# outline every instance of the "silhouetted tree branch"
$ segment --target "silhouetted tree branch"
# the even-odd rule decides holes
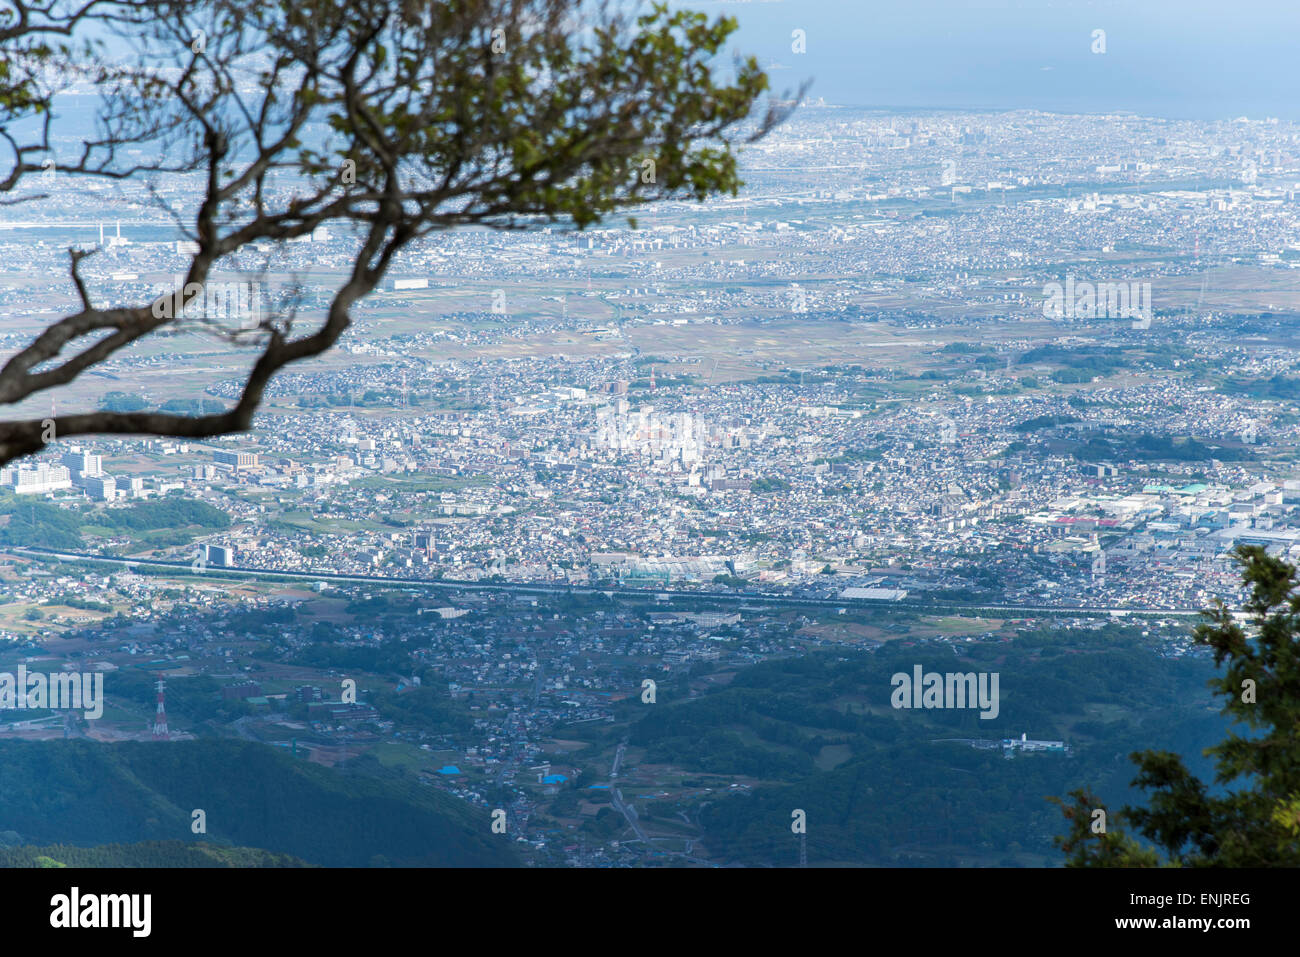
[[[184,277],[180,306],[196,301],[211,277],[252,244],[283,243],[333,223],[356,231],[359,245],[319,324],[296,335],[291,314],[273,314],[237,340],[260,349],[237,402],[221,414],[196,416],[98,411],[0,423],[0,463],[37,451],[55,437],[97,433],[134,433],[198,438],[247,431],[271,379],[281,368],[330,350],[349,326],[353,307],[376,288],[399,253],[432,234],[470,224],[508,230],[559,222],[584,228],[617,211],[668,198],[703,199],[738,189],[736,146],[766,134],[787,112],[774,104],[755,114],[769,82],[752,58],[738,61],[724,80],[713,67],[736,23],[652,4],[612,7],[561,0],[369,0],[365,3],[115,1],[64,10],[61,22],[71,36],[93,15],[136,54],[134,63],[95,65],[91,72],[105,96],[99,137],[86,141],[78,161],[54,168],[73,178],[191,172],[202,181],[186,234],[197,246]],[[70,270],[81,308],[52,323],[0,368],[0,402],[11,404],[63,385],[148,336],[187,321],[168,296],[123,309],[96,306],[77,269],[86,252],[73,250]],[[8,142],[17,157],[0,190],[12,194],[25,175],[41,169],[33,149]],[[30,7],[20,6],[4,44],[39,44]],[[48,98],[23,98],[21,81],[0,110],[49,116]],[[149,163],[118,166],[117,157],[124,143],[148,145]],[[205,320],[204,329],[220,336],[220,324]]]

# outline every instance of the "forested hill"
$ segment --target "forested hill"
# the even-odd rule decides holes
[[[254,742],[204,739],[185,742],[104,744],[86,741],[0,741],[0,832],[12,832],[9,843],[97,845],[176,840],[263,849],[321,866],[515,866],[521,862],[507,837],[490,833],[490,814],[412,781],[388,780],[322,767]],[[207,834],[191,833],[192,811],[205,811]]]
[[[1140,797],[1128,788],[1136,773],[1128,754],[1154,747],[1179,752],[1197,774],[1210,771],[1201,750],[1223,737],[1225,722],[1206,686],[1214,666],[1205,656],[1171,657],[1166,649],[1116,627],[1100,634],[1034,633],[1007,642],[973,643],[959,649],[888,644],[872,654],[829,652],[763,663],[740,670],[729,685],[689,700],[663,701],[629,726],[629,744],[644,749],[644,762],[701,774],[738,776],[745,786],[705,800],[699,817],[708,849],[723,862],[792,867],[799,855],[790,820],[794,809],[806,812],[809,864],[1052,866],[1063,861],[1051,840],[1065,829],[1060,810],[1044,799],[1089,785],[1114,809]],[[896,709],[891,706],[891,676],[920,664],[926,672],[999,672],[1000,711],[995,719],[981,719],[976,709]],[[999,741],[1022,736],[1066,742],[1068,753],[1027,753],[1002,749]]]

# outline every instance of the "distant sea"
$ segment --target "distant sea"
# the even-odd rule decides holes
[[[735,16],[741,25],[729,52],[754,54],[770,73],[775,91],[794,90],[810,79],[808,95],[832,105],[896,111],[961,110],[1034,110],[1063,113],[1123,113],[1206,121],[1272,117],[1300,122],[1300,0],[670,0],[672,5]],[[79,137],[93,130],[94,96],[60,96],[55,103],[65,137],[55,145],[61,156],[76,154]],[[134,240],[180,238],[171,223],[160,222],[138,234],[124,223],[123,234]],[[1123,143],[1098,143],[1099,152],[1117,156],[1125,152]],[[21,207],[0,214],[6,222],[23,218]],[[1091,52],[1100,45],[1096,30],[1104,31],[1104,53]],[[42,237],[61,243],[75,237]],[[12,124],[17,133],[28,124]],[[793,52],[799,42],[807,52]]]
[[[1128,112],[1151,116],[1203,120],[1274,117],[1300,121],[1300,0],[746,0],[674,0],[674,5],[735,16],[741,24],[733,49],[754,54],[770,73],[776,89],[795,89],[804,78],[814,80],[808,95],[841,105],[902,109],[1036,110],[1072,113]],[[806,53],[792,52],[794,30],[803,30]],[[1096,29],[1104,31],[1105,53],[1093,53]]]

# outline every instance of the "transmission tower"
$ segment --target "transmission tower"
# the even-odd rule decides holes
[[[165,682],[160,679],[157,683],[157,698],[156,715],[153,730],[153,740],[169,740],[169,733],[165,709]]]

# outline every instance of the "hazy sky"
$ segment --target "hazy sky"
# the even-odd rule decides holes
[[[1122,110],[1175,117],[1219,118],[1276,116],[1300,120],[1300,0],[746,0],[677,0],[673,5],[736,16],[742,25],[736,48],[753,53],[769,68],[777,88],[796,87],[804,76],[815,80],[810,94],[834,103],[883,107],[1029,108],[1092,112]],[[792,53],[792,30],[805,30],[807,53]],[[1097,29],[1105,30],[1105,53],[1092,53]]]

